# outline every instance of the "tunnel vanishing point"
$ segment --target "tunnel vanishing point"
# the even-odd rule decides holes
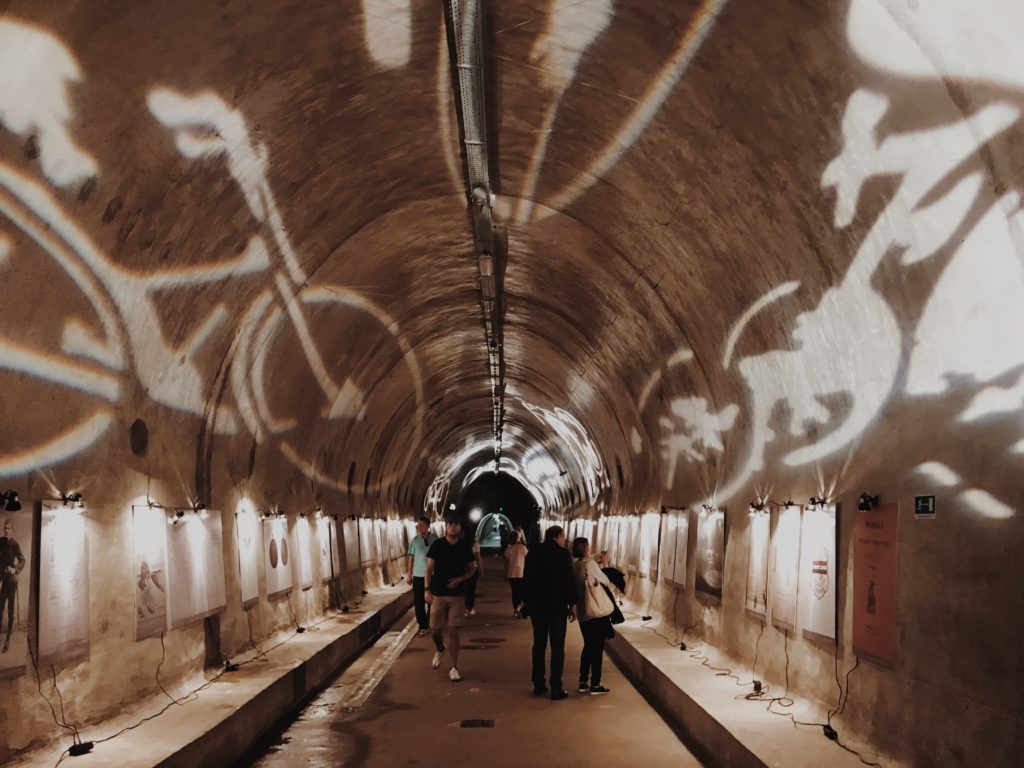
[[[10,0],[0,13],[0,539],[0,762],[60,741],[159,693],[158,681],[201,680],[216,664],[296,624],[316,621],[365,590],[400,580],[413,520],[459,510],[468,486],[495,473],[522,483],[534,500],[506,513],[534,539],[552,522],[593,540],[630,579],[629,597],[732,660],[803,699],[829,709],[845,688],[844,727],[896,764],[923,766],[1017,765],[1024,738],[1022,462],[1024,458],[1024,6],[1011,0],[522,0],[445,0],[54,2]]]

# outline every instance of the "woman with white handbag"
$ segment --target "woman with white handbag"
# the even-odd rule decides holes
[[[578,692],[595,695],[608,693],[609,689],[601,685],[601,676],[604,644],[610,627],[610,617],[615,607],[605,588],[611,584],[589,552],[589,540],[580,536],[573,541],[572,552],[574,559],[573,569],[578,595],[579,624],[585,644],[581,655]]]

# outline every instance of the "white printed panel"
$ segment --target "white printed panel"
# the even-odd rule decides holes
[[[675,547],[672,580],[681,587],[685,587],[686,583],[688,559],[689,519],[689,511],[685,509],[678,512],[675,517],[676,521],[676,527],[674,543]]]
[[[332,546],[330,534],[330,530],[333,520],[327,517],[321,517],[316,520],[316,545],[318,556],[320,578],[322,582],[329,581],[335,571],[332,562]]]
[[[286,593],[292,589],[292,575],[290,561],[292,555],[289,548],[287,532],[287,519],[280,517],[274,517],[263,521],[263,558],[265,568],[268,598]]]
[[[168,616],[171,629],[197,621],[226,608],[226,602],[221,516],[221,512],[212,510],[202,515],[190,511],[180,518],[173,513],[167,513]]]
[[[23,510],[16,512],[5,512],[0,506],[0,586],[0,639],[3,651],[0,655],[0,678],[16,676],[24,672],[29,661],[27,650],[27,636],[30,607],[30,586],[33,563],[34,539],[33,512],[27,503],[23,503]]]
[[[838,591],[837,575],[838,569],[836,542],[836,509],[834,505],[824,507],[810,507],[804,511],[802,531],[799,618],[804,633],[834,639],[836,635],[836,610]]]
[[[137,641],[158,636],[167,629],[167,604],[166,532],[167,528],[166,517],[162,509],[137,505],[132,507],[133,525],[133,572],[136,622],[135,637]]]
[[[374,520],[361,518],[358,520],[359,536],[359,561],[362,567],[367,567],[376,565],[378,561],[378,552],[376,548],[376,541]]]
[[[59,503],[42,502],[40,540],[38,660],[40,664],[66,663],[88,654],[89,642],[88,546],[88,520],[84,509],[66,507]]]
[[[311,528],[308,517],[301,516],[296,520],[297,556],[300,589],[305,590],[313,587],[313,571],[312,562],[314,554]]]
[[[779,510],[771,548],[771,559],[769,581],[769,602],[772,624],[782,629],[792,631],[796,627],[799,574],[799,563],[801,520],[801,508],[797,506],[789,506]]]
[[[361,564],[358,520],[349,519],[343,522],[342,528],[345,556],[345,570],[348,572],[359,570]]]
[[[724,585],[725,541],[725,515],[720,509],[701,510],[698,517],[695,590],[721,598]]]
[[[745,607],[749,612],[762,617],[766,616],[770,529],[770,515],[766,512],[757,511],[751,515],[748,529],[749,535],[748,567],[746,587]]]
[[[259,597],[258,565],[261,555],[261,548],[262,540],[259,515],[255,511],[249,510],[240,510],[236,516],[236,528],[241,598],[243,607],[247,608],[256,603]]]

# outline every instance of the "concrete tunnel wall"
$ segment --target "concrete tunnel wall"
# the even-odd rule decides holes
[[[1020,452],[1024,451],[1024,255],[1021,9],[1010,1],[830,0],[809,4],[728,0],[554,2],[490,3],[487,40],[497,225],[508,250],[504,276],[506,423],[501,467],[535,489],[548,517],[630,515],[667,505],[724,507],[728,534],[721,604],[661,580],[651,606],[683,627],[697,623],[718,651],[750,665],[761,624],[744,615],[750,500],[821,497],[840,502],[840,669],[852,666],[852,533],[862,490],[900,504],[896,661],[891,671],[865,662],[853,677],[845,722],[893,759],[919,765],[1009,764],[1022,739]],[[62,4],[12,1],[0,17],[0,270],[6,309],[0,316],[0,490],[16,489],[28,511],[34,502],[78,490],[87,501],[89,654],[55,670],[70,718],[93,723],[154,691],[160,643],[134,640],[132,504],[148,498],[173,507],[200,501],[224,514],[225,608],[218,641],[228,655],[249,643],[231,515],[244,497],[257,510],[309,511],[406,518],[440,506],[492,457],[490,388],[441,6],[425,2],[241,3]],[[758,648],[768,681],[788,679],[794,695],[834,701],[833,652],[766,627]],[[60,735],[24,664],[0,703],[0,758]],[[201,623],[167,633],[166,680],[198,679],[207,647]],[[287,605],[267,600],[264,573],[254,619],[257,638],[292,623]],[[326,609],[329,592],[320,586],[296,602],[302,622]],[[913,496],[936,494],[936,519],[913,520]],[[636,595],[651,599],[651,582],[635,582]],[[358,589],[359,571],[349,572],[342,589]]]

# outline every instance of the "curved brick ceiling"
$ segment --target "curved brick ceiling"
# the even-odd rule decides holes
[[[959,21],[876,0],[784,4],[734,0],[555,3],[491,3],[487,44],[495,217],[507,251],[505,294],[506,454],[515,472],[545,486],[554,504],[585,500],[616,506],[732,498],[756,485],[760,470],[836,479],[867,435],[890,445],[865,468],[898,456],[909,468],[932,461],[1005,499],[1004,472],[1021,435],[1019,404],[999,410],[982,396],[993,386],[1012,393],[1024,356],[1019,339],[993,355],[988,330],[1014,323],[1021,295],[1019,226],[1021,63],[1013,41],[994,34],[983,51],[954,46]],[[441,4],[416,2],[248,3],[193,1],[169,3],[8,4],[2,20],[0,111],[4,206],[0,268],[23,311],[3,320],[6,476],[87,457],[137,418],[181,437],[198,469],[224,454],[232,476],[244,474],[251,442],[275,448],[265,472],[403,506],[417,504],[440,473],[458,487],[492,458],[490,397],[471,223],[467,208]],[[961,466],[930,438],[958,419],[971,423],[995,466],[990,471]],[[998,433],[980,426],[991,413],[1009,412]],[[943,345],[954,326],[964,340]],[[904,424],[932,424],[908,436]],[[961,309],[942,311],[958,295]]]

